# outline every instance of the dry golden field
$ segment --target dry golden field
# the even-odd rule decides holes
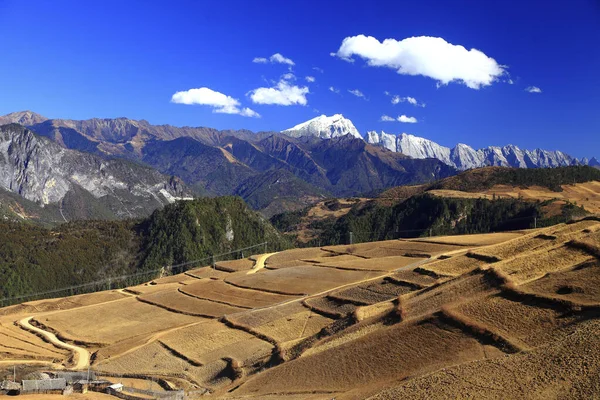
[[[600,213],[600,182],[592,181],[592,182],[562,185],[563,192],[554,192],[547,188],[534,186],[523,188],[505,185],[496,185],[484,191],[472,193],[454,190],[434,190],[428,191],[428,193],[444,197],[465,198],[486,198],[491,199],[495,196],[497,198],[522,198],[526,200],[538,200],[542,201],[556,199],[563,201],[575,202],[579,205],[584,207],[587,211],[595,214]]]
[[[588,220],[534,230],[506,233],[389,241],[343,246],[289,250],[268,257],[264,269],[252,270],[256,257],[221,263],[214,269],[205,267],[122,290],[34,302],[0,309],[0,362],[61,368],[74,366],[72,349],[50,344],[18,324],[31,316],[37,328],[56,334],[59,339],[90,353],[91,368],[107,375],[124,377],[137,385],[148,385],[140,378],[162,379],[183,390],[209,390],[208,398],[237,399],[303,399],[490,398],[600,398],[597,380],[600,368],[600,221]]]

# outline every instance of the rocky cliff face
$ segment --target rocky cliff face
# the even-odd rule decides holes
[[[146,168],[124,160],[109,160],[87,153],[66,149],[47,139],[39,136],[17,124],[0,126],[0,187],[21,196],[42,206],[55,205],[62,207],[65,214],[81,217],[136,217],[149,214],[153,210],[171,202],[175,198],[186,195],[186,189],[181,182],[163,175],[152,169]]]
[[[398,135],[394,135],[383,132],[379,133],[372,131],[367,134],[367,142],[384,147],[394,152],[399,152],[414,158],[435,158],[451,166],[461,170],[490,166],[499,166],[523,168],[543,168],[576,165],[592,165],[592,160],[583,159],[579,160],[560,151],[550,151],[541,149],[529,150],[523,150],[513,145],[508,145],[503,147],[491,146],[477,150],[465,144],[458,144],[453,148],[442,146],[430,140],[423,138],[403,133]]]

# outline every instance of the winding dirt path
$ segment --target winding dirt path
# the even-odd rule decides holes
[[[90,358],[90,354],[87,349],[66,343],[57,338],[55,334],[43,330],[34,326],[30,322],[33,317],[28,317],[18,321],[18,324],[24,329],[42,336],[55,346],[69,350],[77,354],[77,361],[73,368],[76,369],[83,369],[89,367]]]
[[[278,253],[279,252],[272,252],[274,253],[269,253],[260,255],[257,259],[252,269],[247,272],[248,275],[253,274],[264,268],[265,264],[265,261],[270,257]]]

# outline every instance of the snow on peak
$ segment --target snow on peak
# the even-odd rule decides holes
[[[342,114],[335,114],[329,117],[325,115],[321,115],[310,120],[299,124],[282,132],[289,136],[295,137],[306,136],[315,136],[325,139],[329,139],[350,134],[354,137],[362,139],[362,137],[350,119],[344,118]]]
[[[501,166],[525,168],[553,167],[573,165],[580,161],[560,151],[550,151],[538,149],[532,150],[523,150],[514,145],[498,146],[490,146],[477,150],[465,144],[460,143],[451,149],[424,138],[404,133],[396,135],[387,134],[383,132],[379,133],[372,131],[367,134],[367,142],[385,147],[393,151],[399,152],[414,158],[435,158],[458,169],[463,170],[487,166]],[[580,163],[591,165],[599,162],[594,159]]]

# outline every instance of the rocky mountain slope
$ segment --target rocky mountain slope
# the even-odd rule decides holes
[[[41,207],[58,207],[64,220],[79,218],[113,218],[146,216],[153,210],[163,206],[186,194],[185,186],[179,179],[167,177],[152,169],[123,160],[116,159],[108,160],[92,154],[66,149],[47,139],[39,136],[19,124],[0,125],[0,188],[19,195]]]
[[[339,115],[305,126],[311,133],[328,126],[328,131],[322,134],[330,140],[295,133],[285,134],[275,132],[223,131],[207,128],[180,128],[167,125],[155,126],[145,121],[137,121],[124,118],[110,119],[93,119],[81,121],[57,119],[51,120],[30,112],[8,114],[0,120],[4,122],[24,122],[33,131],[48,138],[65,149],[73,149],[95,154],[109,159],[124,158],[153,167],[164,174],[177,176],[198,193],[204,195],[238,195],[268,215],[287,210],[301,208],[323,197],[355,195],[402,184],[426,182],[452,175],[457,171],[437,160],[413,160],[401,154],[395,154],[364,142],[350,121]],[[350,135],[340,135],[348,130],[354,133]]]
[[[414,158],[435,158],[458,169],[463,170],[487,166],[502,166],[522,168],[542,168],[575,165],[581,165],[600,166],[600,162],[596,158],[579,160],[560,151],[549,151],[540,149],[530,150],[525,150],[513,145],[508,145],[503,147],[491,146],[477,150],[465,144],[458,144],[453,148],[442,146],[430,140],[423,138],[403,133],[399,135],[389,134],[384,132],[378,133],[374,131],[369,131],[366,137],[368,143],[380,145],[394,152],[399,152]]]

